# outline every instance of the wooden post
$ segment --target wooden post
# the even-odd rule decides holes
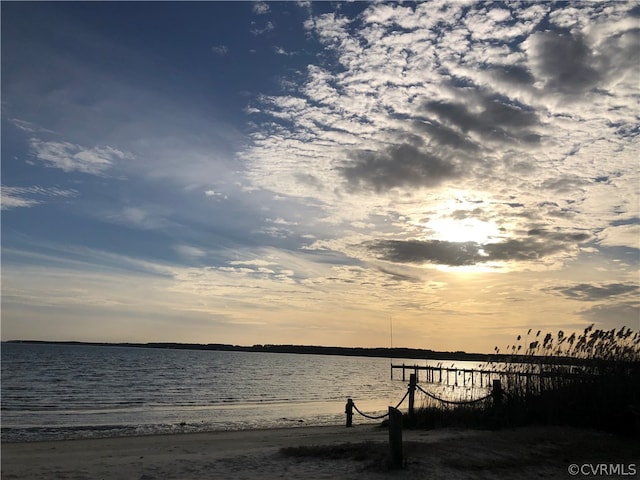
[[[414,417],[414,406],[415,394],[417,379],[415,374],[410,374],[409,387],[409,421],[413,423]]]
[[[346,427],[352,427],[353,411],[354,404],[352,399],[348,397],[347,403],[345,407],[346,419]]]
[[[392,406],[388,407],[389,419],[388,425],[389,427],[390,464],[391,468],[402,468],[403,458],[402,431],[402,413]]]
[[[491,396],[493,397],[494,405],[500,405],[502,401],[503,393],[503,391],[501,385],[501,380],[499,379],[495,379],[493,380]]]

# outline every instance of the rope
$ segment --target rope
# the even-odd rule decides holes
[[[368,415],[359,410],[357,406],[356,406],[354,401],[353,405],[354,409],[361,415],[366,418],[372,419],[374,420],[381,419],[389,415],[389,413],[388,412],[382,415],[378,416],[374,416]],[[395,408],[397,409],[404,401],[410,392],[408,390]]]
[[[395,408],[398,409],[399,407],[404,401],[407,397],[409,393],[409,390],[407,390],[407,391],[403,397],[400,401],[396,406]]]
[[[416,384],[416,387],[426,395],[438,401],[449,404],[461,405],[466,404],[471,404],[479,402],[487,399],[493,395],[490,394],[485,396],[477,399],[466,401],[456,401],[446,400],[438,397],[426,391],[419,385]]]
[[[465,401],[455,401],[443,399],[436,396],[424,390],[420,385],[416,384],[416,388],[429,397],[446,404],[462,405],[467,404],[472,404],[480,402],[490,398],[493,394],[489,394],[483,397],[477,399]],[[366,418],[374,420],[378,420],[386,417],[390,414],[388,412],[384,414],[376,416],[366,414],[359,410],[354,401],[352,404],[357,413]],[[398,409],[407,397],[411,391],[408,390],[400,401],[395,408]]]
[[[381,419],[387,416],[388,416],[388,412],[382,415],[378,416],[374,416],[368,415],[360,411],[354,402],[353,406],[356,411],[361,415],[366,418],[374,420]]]

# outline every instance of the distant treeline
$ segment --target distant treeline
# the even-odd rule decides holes
[[[272,344],[247,346],[215,343],[204,344],[163,342],[135,343],[115,343],[93,342],[59,341],[12,340],[4,343],[50,344],[67,345],[102,346],[147,348],[230,351],[305,354],[377,357],[416,359],[451,360],[487,361],[497,355],[477,354],[471,354],[460,351],[456,352],[439,352],[427,349],[399,348],[387,348],[341,347],[302,345],[276,345]]]
[[[111,343],[97,342],[55,341],[15,340],[2,343],[12,343],[74,345],[116,347],[150,348],[199,350],[281,353],[330,355],[372,357],[425,360],[524,363],[542,363],[582,364],[590,362],[580,359],[561,357],[546,357],[527,355],[515,355],[468,353],[463,351],[447,352],[421,349],[397,347],[393,348],[379,347],[368,348],[362,347],[342,347],[299,345],[275,345],[271,344],[247,346],[214,343],[206,344],[164,342],[136,343]]]

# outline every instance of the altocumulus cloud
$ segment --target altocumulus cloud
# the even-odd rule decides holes
[[[75,171],[83,173],[98,175],[103,173],[112,166],[115,161],[122,160],[131,159],[132,155],[126,152],[107,146],[99,146],[90,148],[64,141],[44,141],[37,139],[31,139],[30,144],[33,155],[47,166],[60,169],[66,172],[70,172]]]
[[[7,261],[11,292],[28,292],[14,310],[15,326],[44,321],[24,307],[47,304],[49,292],[73,292],[80,285],[97,304],[113,302],[122,318],[136,316],[135,296],[152,315],[176,316],[175,328],[163,334],[191,341],[229,332],[227,322],[269,326],[229,337],[232,342],[291,342],[312,331],[320,342],[332,342],[342,317],[354,328],[340,341],[381,343],[390,313],[397,314],[408,343],[428,343],[435,348],[469,348],[483,336],[539,321],[542,312],[553,312],[548,321],[563,329],[589,320],[622,324],[638,318],[637,274],[640,221],[638,215],[638,56],[640,11],[634,2],[436,2],[280,2],[167,4],[150,16],[144,7],[106,2],[101,8],[114,14],[98,21],[93,7],[13,4],[3,17],[3,63],[11,73],[3,84],[13,139],[4,143],[2,204],[6,254],[27,262],[24,269]],[[216,318],[188,339],[184,321]],[[65,267],[42,277],[39,260]],[[136,19],[134,30],[116,20],[124,15]],[[134,275],[104,275],[106,265]],[[53,22],[37,10],[57,12]],[[65,294],[59,297],[74,306],[78,301]],[[171,24],[177,10],[185,21]],[[91,286],[88,276],[106,279]],[[127,280],[143,289],[126,290]]]
[[[556,287],[548,289],[548,291],[561,294],[572,299],[584,301],[596,301],[632,293],[637,292],[640,288],[637,284],[625,283],[613,283],[601,285],[583,283],[578,284],[566,287]]]
[[[422,241],[416,240],[381,240],[365,243],[366,247],[381,259],[393,262],[418,264],[427,263],[455,266],[468,266],[481,263],[498,262],[509,262],[516,261],[520,262],[537,261],[554,254],[568,252],[576,248],[578,243],[587,240],[589,236],[579,234],[556,234],[542,241],[532,237],[524,239],[513,239],[497,242],[482,244],[475,242],[458,242],[435,240]]]
[[[634,155],[638,66],[638,11],[629,3],[521,3],[497,6],[484,3],[426,2],[414,4],[372,4],[354,14],[335,12],[311,15],[304,28],[324,48],[315,61],[282,85],[289,90],[279,95],[260,95],[246,108],[256,119],[251,145],[240,154],[248,164],[248,177],[255,186],[322,205],[334,223],[368,222],[385,234],[354,241],[336,239],[315,244],[317,248],[333,248],[364,260],[373,255],[392,262],[455,265],[495,262],[528,262],[575,257],[587,243],[598,246],[598,233],[615,219],[636,215],[632,205],[614,199],[634,195]],[[429,229],[418,229],[431,220],[453,214],[495,223],[501,229],[501,237],[482,242],[429,237]],[[466,208],[437,207],[452,198]],[[484,201],[483,210],[470,208],[475,201]],[[391,226],[383,219],[400,218]]]
[[[31,207],[40,204],[41,200],[37,197],[74,197],[78,195],[78,191],[71,189],[65,189],[54,187],[44,187],[38,186],[22,187],[6,186],[2,185],[1,190],[1,200],[0,202],[2,210],[8,210],[21,207]]]
[[[410,144],[400,144],[390,146],[381,151],[360,151],[351,153],[351,161],[339,169],[347,180],[353,185],[381,192],[400,186],[435,186],[440,184],[444,181],[454,179],[462,174],[455,163],[455,159],[443,158]]]

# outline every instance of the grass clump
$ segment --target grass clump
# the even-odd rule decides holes
[[[375,442],[351,443],[347,443],[332,445],[316,445],[306,446],[284,447],[280,451],[283,455],[291,457],[311,457],[329,459],[333,460],[340,459],[347,459],[359,461],[364,461],[376,455],[384,454],[384,446]]]
[[[363,469],[373,471],[386,471],[391,468],[388,444],[371,441],[359,443],[347,443],[331,445],[317,445],[307,446],[285,447],[280,450],[280,454],[290,457],[305,459],[313,458],[324,460],[351,460],[364,463]]]

